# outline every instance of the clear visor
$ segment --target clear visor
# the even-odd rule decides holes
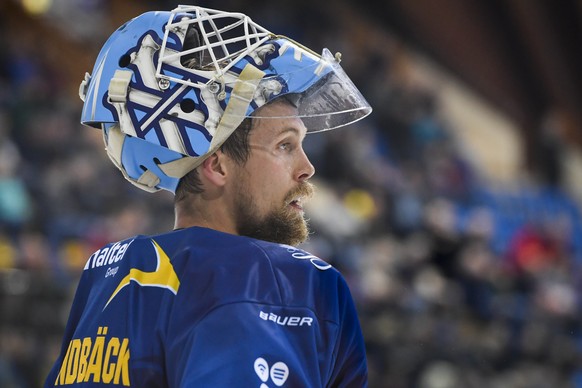
[[[255,93],[255,100],[265,104],[277,98],[284,97],[297,108],[292,116],[282,116],[262,115],[263,109],[250,110],[245,117],[250,117],[266,119],[277,119],[293,117],[300,117],[309,133],[325,131],[348,125],[357,122],[372,113],[372,108],[341,67],[338,59],[334,58],[328,49],[324,49],[320,59],[312,66],[303,67],[296,70],[274,76],[267,76],[260,81]],[[290,90],[282,91],[279,80],[283,80]]]

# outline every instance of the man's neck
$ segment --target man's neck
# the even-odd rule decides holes
[[[196,226],[208,228],[231,234],[238,234],[232,218],[227,213],[226,207],[214,201],[196,201],[194,200],[186,204],[176,204],[175,209],[175,218],[174,229],[182,229]]]

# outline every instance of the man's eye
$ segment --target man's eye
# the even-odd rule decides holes
[[[279,148],[283,150],[290,151],[292,148],[291,143],[283,143],[279,145]]]

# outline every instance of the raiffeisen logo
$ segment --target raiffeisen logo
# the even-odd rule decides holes
[[[89,382],[130,386],[129,369],[129,361],[130,355],[128,338],[108,337],[108,327],[99,327],[96,336],[71,340],[54,386],[61,386]]]

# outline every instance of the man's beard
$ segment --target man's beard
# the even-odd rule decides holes
[[[281,207],[272,210],[265,216],[259,217],[256,204],[248,194],[249,190],[245,190],[241,188],[236,207],[236,218],[239,234],[245,236],[267,241],[295,246],[307,240],[309,233],[308,223],[301,212],[291,208],[290,203],[295,199],[299,197],[306,199],[310,198],[313,194],[313,185],[307,182],[303,182],[294,190],[289,193]]]

